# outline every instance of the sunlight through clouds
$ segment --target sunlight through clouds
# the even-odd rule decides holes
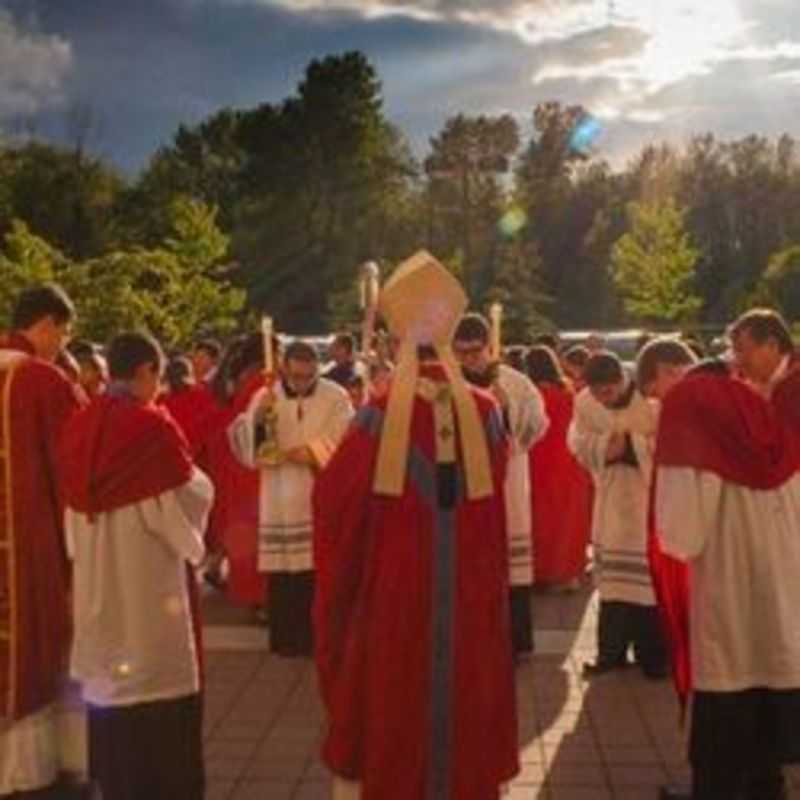
[[[622,92],[643,95],[656,92],[665,86],[692,76],[708,74],[715,64],[736,52],[736,48],[746,45],[749,25],[740,15],[734,0],[706,0],[702,4],[689,0],[671,0],[667,2],[640,0],[615,0],[610,18],[611,27],[626,26],[639,30],[643,36],[643,44],[638,52],[620,57],[613,52],[590,63],[574,64],[567,60],[559,63],[557,59],[541,67],[534,76],[534,84],[567,77],[585,81],[600,77],[611,77],[618,81]]]
[[[45,107],[61,102],[63,84],[73,65],[73,54],[69,42],[59,36],[42,34],[34,30],[25,29],[0,8],[0,118],[33,114]]]

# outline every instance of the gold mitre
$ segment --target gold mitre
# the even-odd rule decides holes
[[[399,265],[382,289],[379,301],[379,311],[393,334],[404,342],[411,340],[416,344],[428,344],[449,343],[456,327],[468,304],[467,296],[456,278],[438,260],[425,250],[421,250]]]
[[[419,371],[417,348],[419,344],[430,344],[435,347],[450,384],[458,422],[467,493],[470,500],[492,496],[494,490],[486,434],[476,403],[454,359],[450,344],[453,333],[468,304],[467,296],[456,278],[427,251],[422,250],[400,264],[381,290],[379,310],[390,330],[401,342],[398,361],[390,390],[380,444],[373,488],[377,494],[399,496],[403,493],[407,467],[411,421]]]

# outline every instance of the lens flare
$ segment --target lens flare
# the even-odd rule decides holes
[[[524,210],[517,206],[508,209],[498,222],[498,228],[503,235],[510,238],[520,232],[527,222],[527,216]]]
[[[570,135],[569,142],[570,149],[582,155],[589,155],[602,132],[602,125],[596,117],[586,114],[577,122]]]

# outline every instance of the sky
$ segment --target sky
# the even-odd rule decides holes
[[[425,155],[428,141],[452,113],[514,114],[528,130],[534,105],[550,99],[583,104],[598,122],[594,152],[619,165],[650,141],[685,142],[691,134],[710,131],[725,139],[754,134],[800,133],[800,17],[794,0],[0,0],[0,131],[11,137],[31,131],[59,140],[74,136],[76,111],[90,112],[89,147],[131,174],[142,168],[158,146],[169,142],[179,123],[196,123],[224,106],[250,108],[264,102],[278,102],[293,93],[310,59],[357,49],[367,54],[382,80],[385,115],[405,132],[418,155]]]

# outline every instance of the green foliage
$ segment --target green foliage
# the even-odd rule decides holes
[[[768,267],[750,300],[754,304],[773,306],[779,308],[787,318],[796,319],[800,316],[800,245],[794,244],[774,254],[769,261]]]
[[[630,204],[631,231],[619,239],[613,249],[611,267],[614,280],[623,296],[626,310],[636,319],[645,322],[686,322],[695,318],[702,301],[692,292],[691,285],[699,252],[692,245],[683,225],[684,213],[670,199],[660,204]]]
[[[59,251],[40,238],[31,233],[27,225],[20,220],[12,220],[9,229],[4,238],[5,247],[0,253],[0,324],[7,325],[15,299],[19,292],[39,283],[52,282],[69,283],[70,264]]]
[[[225,256],[228,249],[229,237],[223,233],[217,225],[218,209],[208,207],[203,203],[184,196],[175,196],[170,205],[170,231],[164,243],[166,248],[185,264],[205,269],[216,263]]]
[[[494,233],[506,202],[505,190],[501,183],[502,176],[509,171],[513,157],[519,145],[519,130],[515,119],[508,114],[496,117],[478,116],[472,117],[460,114],[447,120],[440,134],[431,140],[431,152],[424,165],[427,181],[425,201],[428,207],[428,247],[445,260],[458,259],[459,276],[472,300],[476,301],[485,289],[483,277],[494,246]]]
[[[64,287],[76,303],[78,311],[77,333],[101,343],[125,329],[144,329],[154,333],[167,348],[188,343],[200,329],[226,333],[234,329],[245,299],[243,292],[232,287],[214,263],[225,253],[225,238],[214,224],[214,212],[195,202],[175,203],[172,234],[160,248],[118,250],[81,262],[70,261],[40,238],[32,234],[24,223],[14,220],[0,256],[0,272],[3,278],[0,291],[0,313],[6,325],[12,304],[21,289],[41,282],[56,281]]]
[[[500,251],[496,260],[496,270],[491,280],[491,284],[484,296],[482,306],[487,309],[492,302],[500,302],[504,307],[503,336],[504,342],[511,344],[527,344],[536,331],[552,328],[552,324],[545,312],[552,304],[552,299],[543,291],[541,274],[542,264],[541,258],[535,247],[521,240],[511,240],[498,244]]]
[[[72,147],[0,139],[0,237],[8,235],[1,263],[0,315],[16,289],[38,278],[54,278],[80,292],[84,327],[99,339],[123,324],[146,324],[172,344],[190,337],[192,325],[224,333],[246,315],[269,310],[280,329],[298,333],[359,325],[356,291],[359,265],[368,259],[394,265],[423,245],[454,270],[477,308],[490,296],[504,297],[508,329],[522,339],[536,314],[546,313],[561,327],[614,326],[630,316],[671,322],[696,317],[699,323],[718,325],[758,298],[779,302],[790,316],[800,313],[793,248],[800,240],[800,166],[796,141],[788,134],[772,140],[756,135],[720,142],[711,133],[693,137],[684,148],[652,142],[623,169],[612,169],[593,148],[593,121],[582,107],[549,100],[530,110],[531,135],[523,137],[516,117],[456,113],[445,121],[418,164],[402,132],[385,119],[379,74],[362,52],[344,52],[310,61],[295,91],[284,99],[244,109],[224,108],[194,124],[182,124],[134,180],[125,180],[114,168],[86,151],[92,109],[74,109]],[[680,227],[668,211],[647,223],[628,213],[632,203],[643,209],[663,209],[673,203],[682,210]]]
[[[31,142],[21,146],[0,149],[0,231],[6,232],[12,218],[22,219],[34,231],[72,258],[80,259],[97,255],[113,242],[115,235],[115,203],[123,185],[121,177],[108,165],[79,151],[73,151],[38,142]]]

